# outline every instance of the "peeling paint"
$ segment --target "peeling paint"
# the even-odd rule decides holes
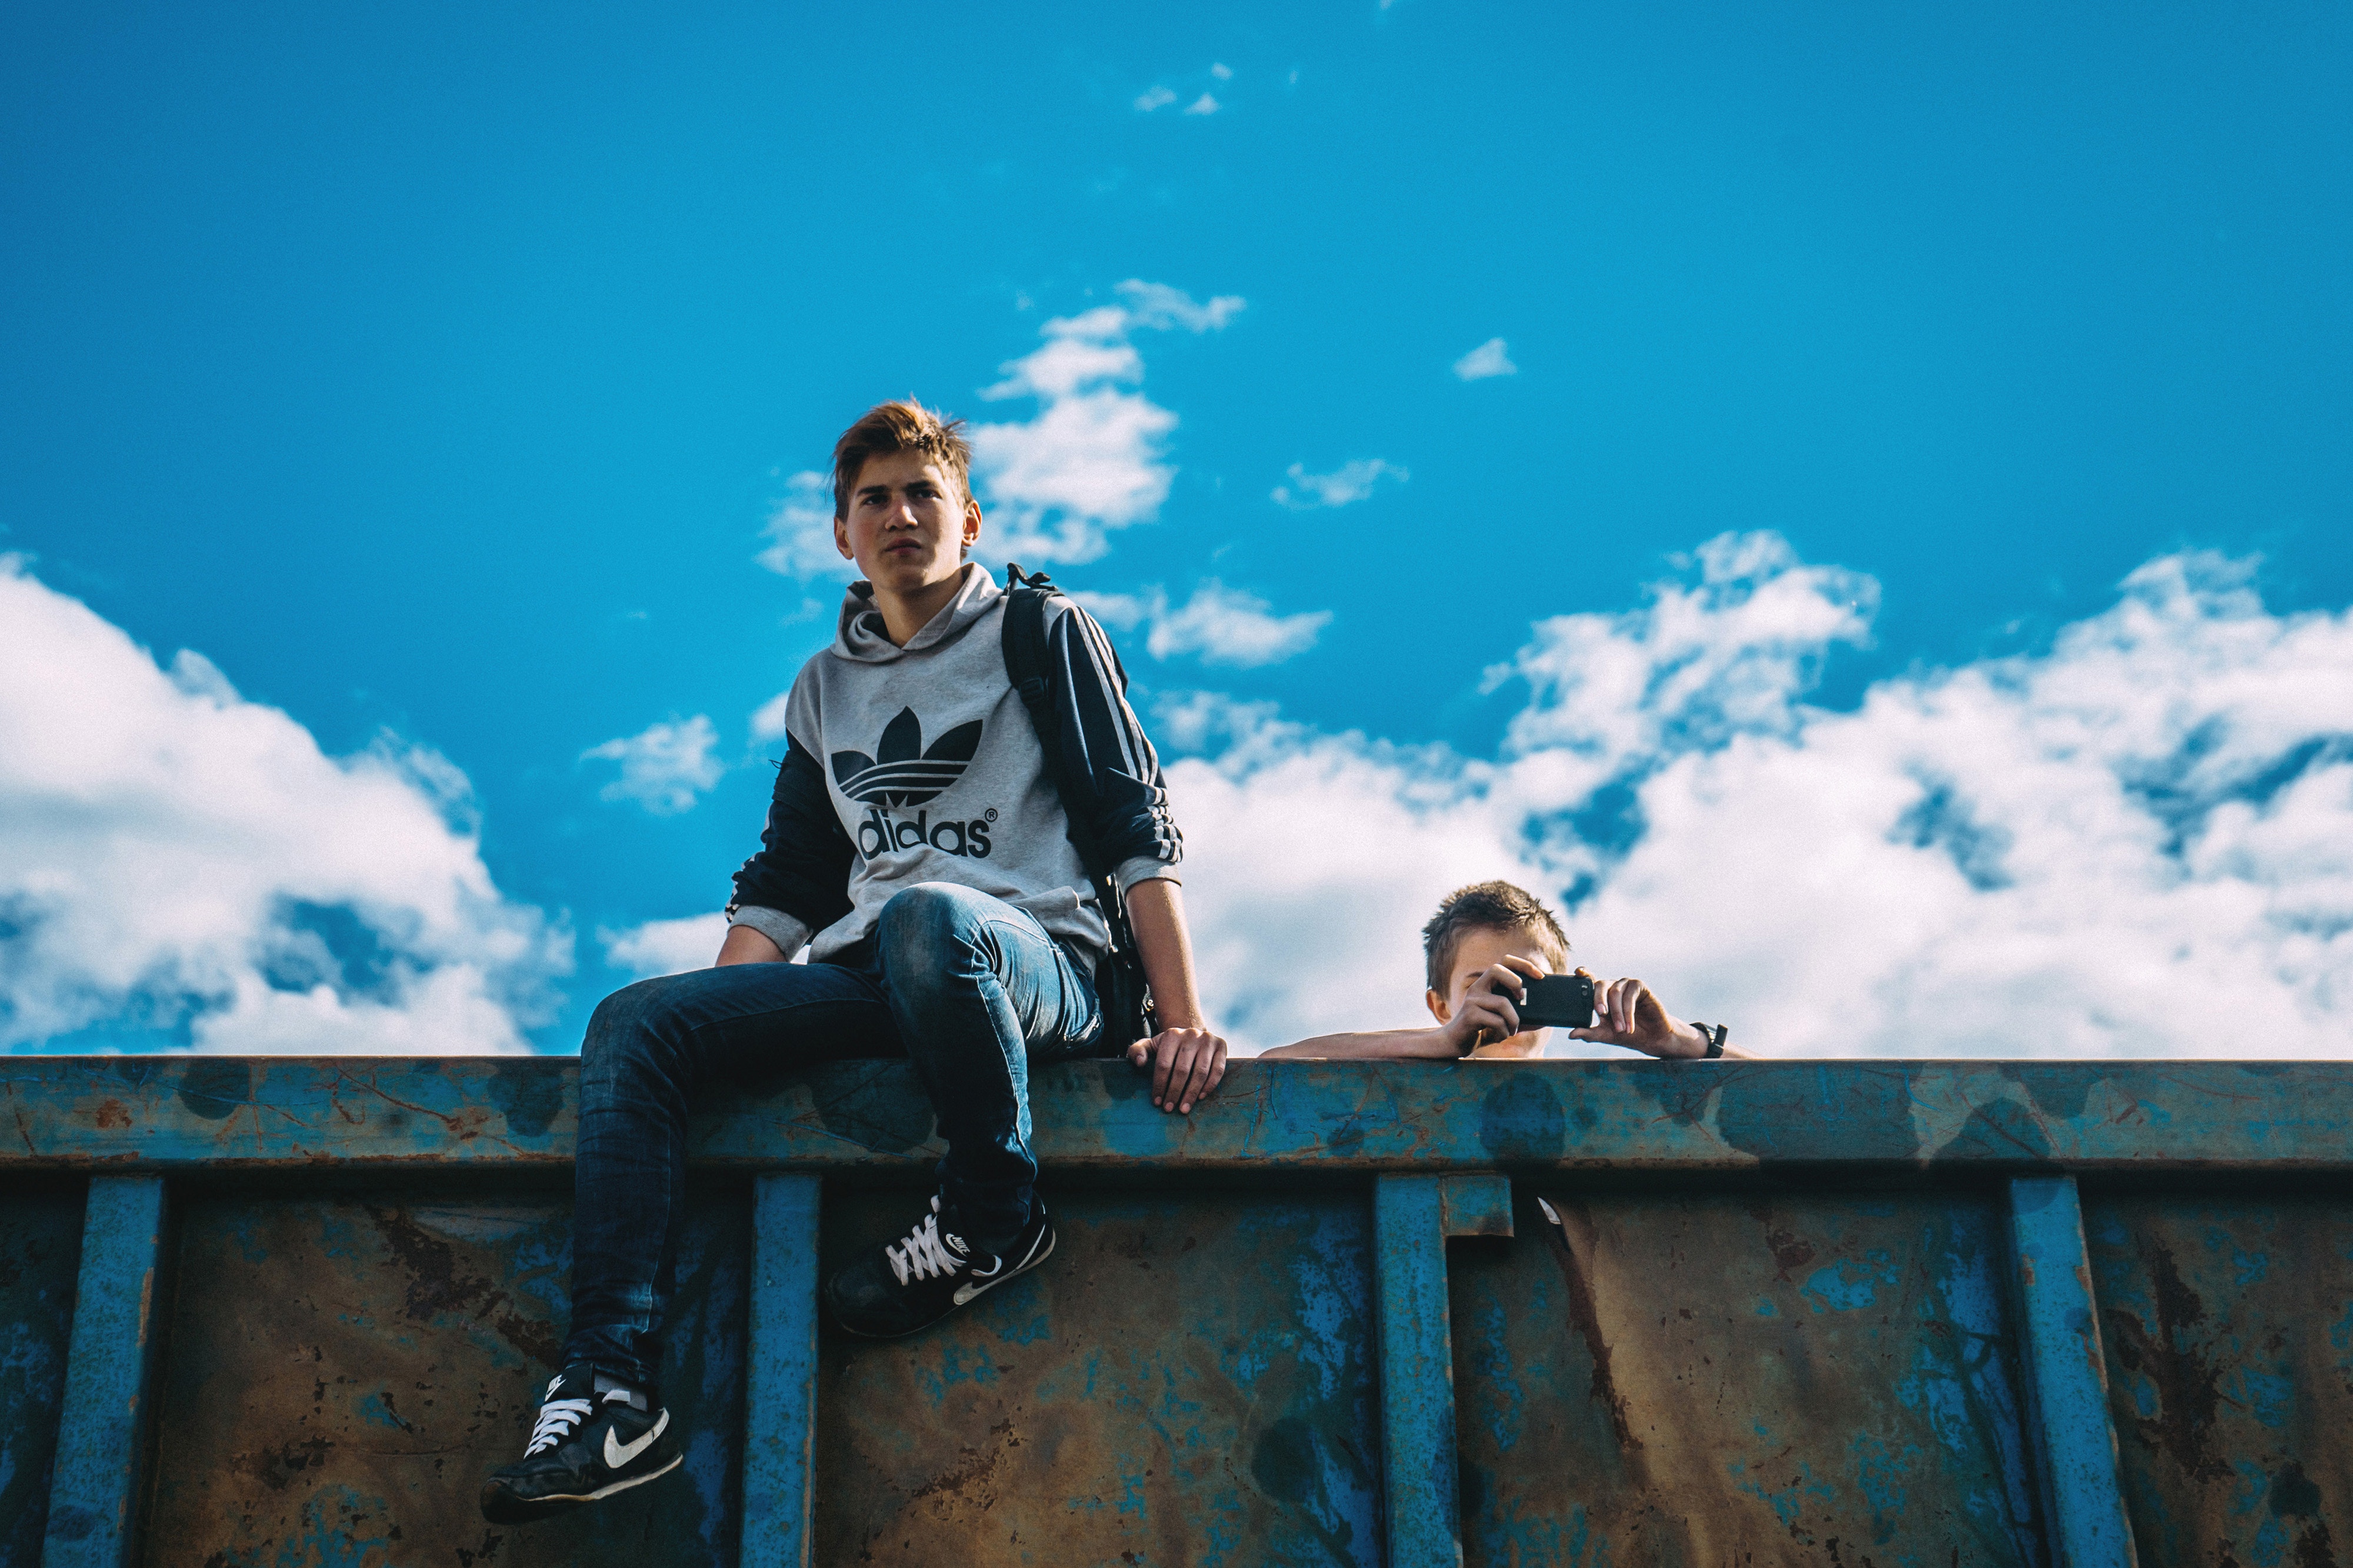
[[[162,1379],[158,1451],[164,1457],[153,1500],[148,1560],[155,1567],[329,1563],[390,1568],[427,1562],[533,1568],[540,1564],[733,1564],[748,1217],[743,1193],[702,1191],[680,1255],[680,1294],[663,1394],[675,1420],[694,1436],[683,1470],[581,1516],[518,1530],[487,1531],[475,1508],[481,1476],[518,1457],[558,1343],[569,1258],[567,1203],[443,1197],[415,1209],[332,1198],[224,1197],[190,1202],[179,1226],[177,1289]]]
[[[2324,1196],[2197,1199],[2112,1195],[2086,1204],[2095,1277],[2101,1281],[2112,1403],[2143,1563],[2206,1563],[2307,1568],[2339,1563],[2338,1545],[2353,1535],[2353,1214]]]
[[[1550,1236],[1546,1250],[1460,1251],[1452,1262],[1459,1402],[1476,1417],[1461,1422],[1465,1564],[1874,1564],[2010,1563],[2041,1565],[2014,1360],[2000,1305],[1999,1229],[1984,1199],[1830,1192],[1759,1203],[1719,1194],[1584,1195],[1558,1186],[1541,1194],[1564,1223],[1554,1227],[1526,1195],[1520,1234]],[[1805,1288],[1822,1270],[1872,1281],[1873,1304],[1821,1313],[1806,1305]]]

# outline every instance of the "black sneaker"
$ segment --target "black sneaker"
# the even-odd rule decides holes
[[[839,1270],[827,1285],[827,1298],[838,1322],[851,1334],[880,1338],[907,1335],[934,1323],[986,1291],[1040,1264],[1052,1251],[1056,1236],[1041,1204],[1034,1204],[1031,1218],[1005,1254],[974,1254],[957,1234],[941,1229],[941,1198],[933,1196],[930,1213],[906,1236]]]
[[[584,1365],[567,1368],[549,1384],[523,1460],[493,1472],[481,1491],[481,1511],[488,1522],[508,1525],[526,1523],[597,1500],[658,1478],[681,1465],[683,1456],[666,1409],[654,1409],[649,1397]]]

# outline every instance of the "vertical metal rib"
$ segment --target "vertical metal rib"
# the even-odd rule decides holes
[[[162,1306],[156,1290],[165,1217],[165,1184],[162,1177],[94,1177],[90,1184],[64,1396],[42,1559],[44,1568],[127,1568],[136,1536]]]
[[[806,1568],[811,1558],[813,1526],[820,1179],[812,1175],[768,1173],[755,1179],[740,1562],[744,1568]]]
[[[1453,1387],[1447,1289],[1444,1201],[1440,1176],[1383,1176],[1376,1178],[1375,1243],[1384,1466],[1383,1489],[1388,1568],[1454,1568],[1461,1563]]]
[[[2054,1568],[2136,1568],[2136,1552],[2120,1488],[2118,1458],[2077,1187],[2073,1176],[2016,1178],[2010,1185],[2011,1237],[2021,1306],[2021,1341],[2035,1426],[2035,1447]]]

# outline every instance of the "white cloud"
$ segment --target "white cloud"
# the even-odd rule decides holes
[[[787,718],[791,695],[789,689],[769,699],[753,714],[749,726],[752,737],[756,742],[783,739],[787,733]]]
[[[117,627],[31,576],[22,557],[0,557],[0,1047],[174,1042],[217,1051],[389,1054],[527,1049],[523,1031],[552,1015],[554,979],[571,970],[571,935],[540,910],[502,898],[480,857],[466,777],[442,757],[388,737],[358,755],[332,758],[285,712],[244,700],[208,660],[183,650],[165,670]]]
[[[1170,286],[1131,279],[1117,286],[1122,301],[1045,323],[1043,347],[1002,367],[1006,379],[984,390],[987,398],[1034,397],[1040,411],[1027,422],[977,425],[971,432],[976,481],[1001,533],[995,535],[991,552],[1025,560],[1082,562],[1097,558],[1107,548],[1107,532],[1151,520],[1166,496],[1175,469],[1166,459],[1165,443],[1177,417],[1132,387],[1143,378],[1143,360],[1129,337],[1135,331],[1182,329],[1196,334],[1221,329],[1245,304],[1239,297],[1222,296],[1202,302]]]
[[[1188,840],[1187,892],[1213,1008],[1253,1046],[1341,1027],[1400,1026],[1416,1016],[1420,982],[1415,930],[1448,886],[1500,874],[1551,896],[1584,892],[1568,922],[1580,956],[1606,973],[1642,973],[1685,1016],[1733,1022],[1737,1040],[1780,1054],[2024,1055],[2353,1055],[2353,615],[2269,615],[2237,566],[2205,555],[2163,558],[2133,574],[2113,609],[2065,629],[2051,651],[1882,680],[1852,713],[1813,708],[1804,697],[1824,652],[1864,635],[1874,593],[1867,578],[1799,563],[1770,535],[1715,541],[1695,561],[1697,582],[1662,587],[1641,611],[1545,621],[1503,677],[1525,679],[1531,694],[1501,756],[1488,762],[1309,731],[1258,710],[1198,699],[1163,716],[1164,737],[1218,748],[1169,770]]]
[[[649,921],[620,931],[599,929],[596,934],[609,965],[640,979],[711,967],[727,931],[724,913],[714,912],[702,915]]]
[[[755,557],[761,565],[787,577],[836,577],[849,582],[860,574],[855,563],[840,554],[834,542],[834,513],[830,475],[813,471],[796,472],[787,482],[787,493],[773,511],[764,532],[771,543]]]
[[[1518,367],[1507,355],[1505,340],[1497,336],[1487,341],[1458,359],[1452,365],[1453,374],[1461,380],[1468,381],[1518,374]]]
[[[1799,703],[1831,646],[1864,643],[1879,592],[1875,581],[1840,568],[1802,565],[1778,534],[1719,535],[1682,563],[1696,574],[1696,584],[1660,584],[1643,609],[1620,615],[1572,615],[1536,623],[1532,638],[1510,664],[1488,672],[1490,688],[1515,675],[1530,683],[1534,700],[1511,722],[1509,743],[1523,755],[1551,753],[1576,758],[1580,788],[1619,775],[1645,757],[1716,744],[1736,732],[1793,733],[1806,715]]]
[[[1343,506],[1368,499],[1383,477],[1403,483],[1410,477],[1407,469],[1381,459],[1359,459],[1345,464],[1340,469],[1325,474],[1308,473],[1301,463],[1294,463],[1286,470],[1291,484],[1274,488],[1271,499],[1293,510]]]
[[[1082,594],[1080,600],[1105,625],[1123,629],[1147,626],[1146,648],[1158,660],[1196,654],[1207,664],[1249,668],[1282,661],[1310,648],[1334,616],[1328,611],[1277,616],[1268,602],[1246,592],[1229,589],[1215,579],[1203,581],[1182,606],[1173,605],[1163,590],[1154,586],[1142,595]]]
[[[1134,107],[1138,112],[1150,113],[1178,101],[1179,93],[1164,84],[1156,84],[1134,100]],[[1181,111],[1184,115],[1205,116],[1215,114],[1222,106],[1211,93],[1204,90]],[[1208,68],[1208,75],[1219,83],[1229,81],[1235,74],[1231,68],[1222,63],[1213,63]]]
[[[1187,292],[1168,285],[1131,279],[1116,286],[1116,291],[1126,303],[1125,309],[1133,324],[1161,330],[1178,327],[1195,334],[1220,330],[1247,306],[1240,296],[1217,296],[1205,302],[1194,300]]]
[[[714,754],[718,735],[709,717],[698,714],[690,720],[658,722],[634,736],[613,739],[582,752],[580,761],[603,760],[619,763],[620,775],[602,787],[600,797],[608,801],[634,800],[654,816],[676,816],[692,808],[698,794],[715,785],[726,767]]]

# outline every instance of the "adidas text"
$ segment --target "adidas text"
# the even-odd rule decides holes
[[[992,824],[983,817],[967,820],[944,819],[936,824],[930,823],[927,810],[918,812],[914,818],[893,817],[879,807],[870,806],[858,829],[857,841],[861,856],[869,859],[897,850],[913,849],[926,846],[944,852],[976,858],[987,858],[992,847],[989,834]]]

